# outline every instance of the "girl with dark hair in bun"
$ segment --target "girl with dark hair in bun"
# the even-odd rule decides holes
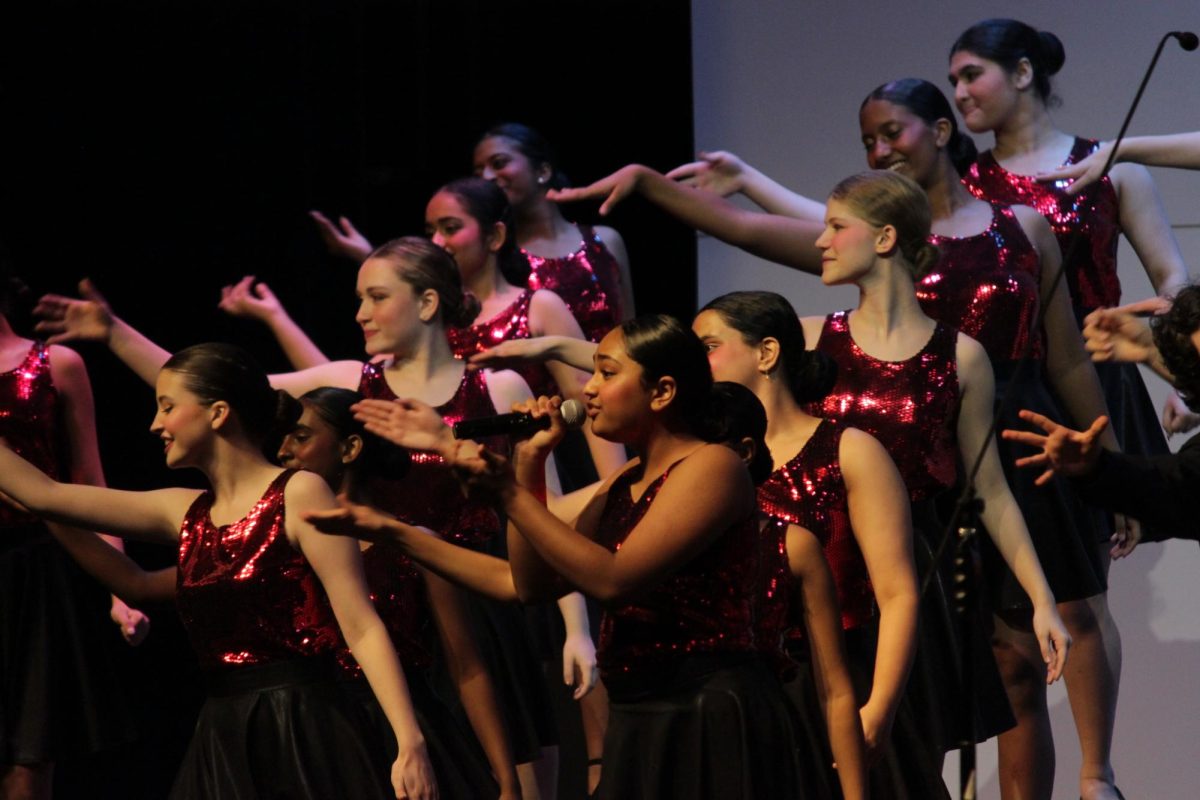
[[[0,447],[0,490],[40,516],[65,524],[117,530],[128,535],[179,545],[177,604],[192,642],[208,671],[209,694],[170,797],[175,798],[236,798],[269,790],[314,800],[334,796],[435,798],[438,791],[400,663],[367,593],[358,547],[319,535],[302,514],[336,506],[331,490],[319,475],[280,469],[263,454],[300,417],[299,403],[269,385],[267,377],[246,353],[230,345],[210,344],[190,347],[164,360],[156,380],[157,412],[150,430],[163,440],[167,466],[200,468],[213,488],[205,493],[184,488],[132,493],[56,481],[5,447]],[[340,643],[339,627],[391,724],[399,750],[388,781],[378,768],[380,744],[364,737],[361,711],[335,687],[332,658]]]
[[[379,246],[360,267],[358,282],[359,308],[356,319],[363,328],[366,353],[374,360],[326,362],[300,371],[270,376],[272,385],[297,395],[324,385],[357,390],[367,398],[411,398],[430,404],[450,424],[462,419],[494,415],[532,396],[521,376],[509,371],[470,372],[449,346],[448,330],[468,327],[479,313],[479,301],[463,289],[462,277],[452,255],[423,237],[403,237]],[[522,781],[531,785],[537,779],[533,769],[522,766],[542,758],[542,746],[553,747],[557,740],[541,670],[520,610],[470,598],[478,641],[499,692],[514,756],[523,769]],[[406,478],[372,491],[382,509],[410,523],[426,527],[453,541],[483,547],[503,532],[496,511],[482,503],[463,502],[457,482],[439,457],[416,458]],[[144,379],[164,360],[165,352],[112,313],[97,295],[83,301],[52,295],[41,300],[42,326],[61,338],[99,338]],[[591,686],[591,669],[575,677],[581,685]],[[575,617],[586,619],[581,608]]]

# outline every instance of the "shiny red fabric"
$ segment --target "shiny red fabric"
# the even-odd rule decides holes
[[[489,320],[465,328],[449,329],[447,335],[453,355],[464,360],[476,353],[495,346],[507,340],[534,338],[529,321],[529,311],[534,292],[527,289],[509,306]],[[535,396],[552,396],[560,393],[554,380],[543,364],[529,364],[513,369],[523,377]]]
[[[579,249],[565,257],[547,258],[522,250],[532,270],[527,284],[531,290],[547,289],[556,293],[564,300],[589,340],[597,342],[622,320],[619,266],[615,258],[590,226],[579,225],[582,240]]]
[[[0,434],[12,450],[52,478],[61,479],[60,458],[61,449],[57,432],[58,392],[53,384],[50,369],[49,347],[43,343],[36,342],[16,369],[0,373]],[[38,521],[37,517],[18,510],[4,503],[0,503],[0,528],[30,524]]]

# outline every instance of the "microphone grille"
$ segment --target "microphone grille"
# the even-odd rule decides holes
[[[561,404],[559,411],[564,424],[567,428],[572,429],[580,427],[586,418],[586,409],[583,403],[576,399],[568,399]]]

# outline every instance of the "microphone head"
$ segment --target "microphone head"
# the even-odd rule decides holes
[[[1196,33],[1185,31],[1177,31],[1170,34],[1177,39],[1182,49],[1186,51],[1195,51],[1200,44],[1200,38]]]
[[[586,418],[586,407],[582,402],[576,399],[568,399],[561,404],[559,410],[560,415],[565,426],[569,429],[579,428],[583,423]]]

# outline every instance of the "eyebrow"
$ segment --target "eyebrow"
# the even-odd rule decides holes
[[[621,362],[613,356],[598,352],[594,356],[594,363],[598,363],[602,361],[609,361],[618,364]]]

